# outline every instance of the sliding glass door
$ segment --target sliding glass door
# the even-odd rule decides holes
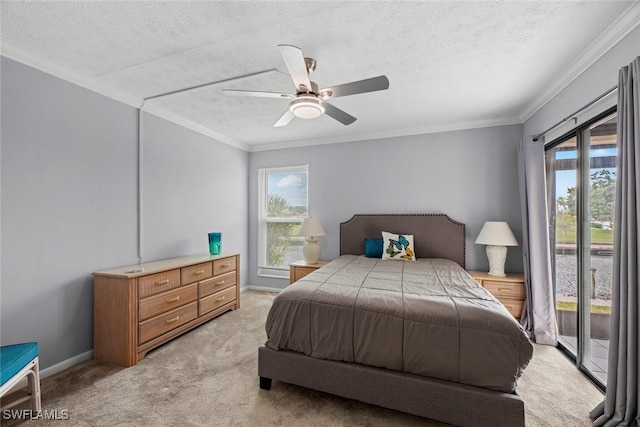
[[[578,154],[577,137],[573,136],[563,141],[546,151],[549,217],[553,277],[555,292],[556,312],[559,330],[559,341],[576,356],[578,347],[577,336],[578,314],[577,310],[578,296],[578,251],[577,190],[578,186],[577,161]]]
[[[575,359],[578,367],[587,373],[595,382],[604,387],[606,379],[611,303],[611,291],[615,194],[615,172],[617,115],[611,113],[546,146],[546,157],[552,262],[560,345]]]

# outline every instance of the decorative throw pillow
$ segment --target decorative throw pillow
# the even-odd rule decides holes
[[[416,259],[414,246],[413,235],[404,235],[391,233],[382,231],[383,243],[383,249],[382,260],[389,259],[411,260],[415,261]]]
[[[383,240],[381,239],[365,238],[365,256],[369,258],[382,258],[383,252]]]

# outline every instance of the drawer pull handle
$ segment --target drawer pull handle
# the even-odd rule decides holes
[[[166,301],[167,303],[171,303],[176,302],[180,299],[180,296],[177,296],[173,298],[167,298]]]
[[[230,265],[232,264],[227,263],[225,264],[224,264],[220,267],[225,268],[232,266]]]
[[[169,283],[169,279],[168,278],[163,280],[157,281],[156,280],[155,285],[165,285]]]
[[[199,270],[198,270],[193,273],[196,277],[197,276],[201,275],[205,273],[205,270],[203,269]]]
[[[504,288],[498,288],[498,291],[503,292],[512,292],[512,289],[510,288],[506,288],[502,287]]]
[[[167,319],[166,322],[165,320],[166,324],[170,324],[174,323],[179,320],[179,316],[177,316],[171,319]]]
[[[225,283],[225,281],[223,280],[221,281],[216,283],[215,285],[218,286],[216,285],[221,285]]]
[[[218,302],[222,301],[226,298],[223,296],[218,298],[214,301]]]
[[[512,311],[513,309],[513,307],[509,306],[504,306],[506,307],[508,311]]]

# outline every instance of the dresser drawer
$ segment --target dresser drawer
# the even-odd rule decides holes
[[[218,276],[214,276],[213,278],[203,281],[198,284],[199,288],[199,297],[201,298],[219,291],[227,288],[231,286],[236,285],[236,276],[235,271],[222,275]]]
[[[218,308],[231,302],[235,301],[236,297],[236,285],[226,289],[215,293],[199,300],[199,315],[201,316],[206,313],[214,310]]]
[[[499,281],[483,280],[482,285],[491,293],[498,298],[502,297],[506,297],[514,299],[525,299],[525,293],[524,284],[520,282],[509,282]]]
[[[142,298],[172,289],[180,286],[180,272],[179,268],[174,270],[170,270],[163,272],[140,277],[138,279],[138,297]]]
[[[145,263],[93,272],[93,332],[94,344],[93,357],[97,360],[126,367],[136,365],[148,352],[197,327],[228,310],[236,310],[240,308],[241,301],[238,294],[240,282],[239,270],[241,266],[240,254],[227,252],[217,256],[203,253]],[[202,300],[202,310],[210,310],[199,316]],[[215,260],[217,274],[213,274]]]
[[[139,344],[142,344],[167,332],[179,326],[189,322],[197,318],[197,302],[193,302],[191,303],[144,321],[139,323]]]
[[[212,263],[210,262],[203,263],[183,268],[181,270],[182,285],[185,285],[206,279],[212,277]]]
[[[497,298],[507,309],[516,319],[520,319],[522,313],[524,302],[523,300],[506,298],[499,297]]]
[[[220,259],[213,261],[213,275],[216,276],[232,271],[236,271],[236,257],[230,257],[226,258]]]
[[[139,303],[139,319],[144,320],[166,311],[173,309],[193,301],[197,300],[197,284],[193,284],[185,287],[182,287],[142,299]]]

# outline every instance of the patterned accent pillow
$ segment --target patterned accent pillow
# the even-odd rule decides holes
[[[382,233],[383,243],[383,249],[382,260],[390,259],[409,260],[415,261],[416,259],[413,235],[408,235],[396,234],[383,231]]]

